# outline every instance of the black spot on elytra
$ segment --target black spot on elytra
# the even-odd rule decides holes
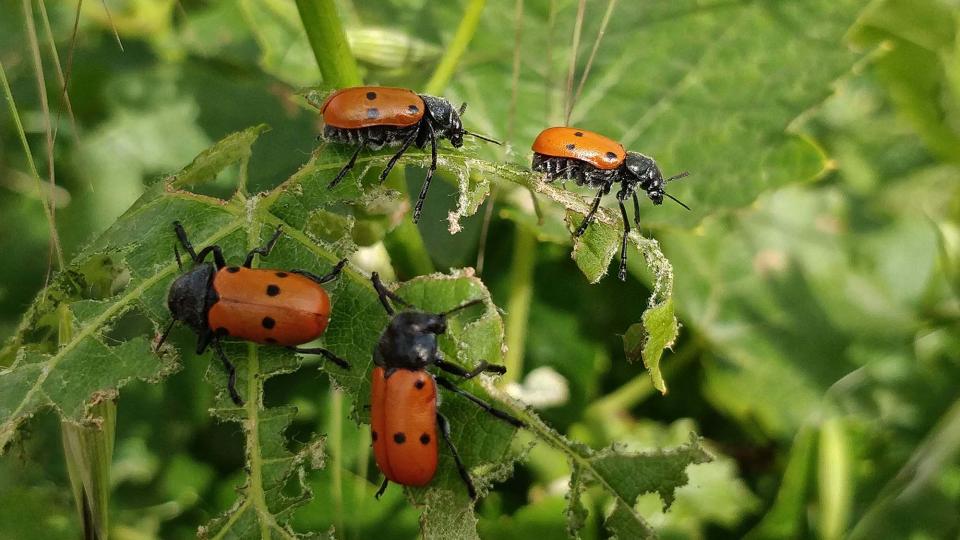
[[[376,92],[371,91],[366,93],[366,98],[369,100],[374,100],[378,97],[377,96]]]
[[[267,329],[271,329],[275,326],[276,322],[273,318],[269,317],[264,317],[262,321],[262,326]]]
[[[376,442],[378,439],[378,435],[376,431],[372,431],[371,433],[372,441]]]
[[[396,444],[402,444],[404,443],[406,439],[405,434],[401,432],[398,432],[394,434],[393,438]]]
[[[578,131],[574,133],[574,136],[579,137],[583,137],[583,132]]]
[[[276,344],[277,342],[277,340],[273,338],[269,337],[265,339],[265,342],[269,344]]]
[[[419,441],[424,445],[430,444],[429,443],[431,439],[429,434],[425,433],[424,433],[420,436]]]
[[[576,148],[575,144],[571,143],[569,144],[567,144],[566,147],[569,150],[573,150]]]
[[[288,274],[285,272],[276,272],[275,275],[276,277],[283,278],[288,277]]]
[[[605,155],[606,159],[611,161],[616,159],[617,155],[613,152],[607,152]]]
[[[412,114],[417,114],[419,111],[419,107],[416,105],[409,105],[408,108],[408,112]]]
[[[425,384],[424,380],[420,379],[415,382],[414,385],[416,389],[422,389],[425,385]]]
[[[378,109],[374,107],[372,107],[367,109],[367,119],[375,119],[379,118],[380,114]]]
[[[240,267],[235,266],[231,266],[227,268],[227,271],[231,273],[236,273],[240,271]]]
[[[229,336],[231,334],[230,333],[228,329],[224,327],[219,327],[215,330],[215,334],[219,337]]]
[[[277,296],[280,292],[280,287],[274,284],[271,284],[267,286],[266,293],[269,296]]]

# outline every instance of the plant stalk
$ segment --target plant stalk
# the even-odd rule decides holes
[[[533,291],[533,281],[537,256],[537,239],[534,232],[523,226],[516,226],[510,276],[510,294],[506,307],[507,319],[505,328],[507,348],[505,364],[507,370],[502,379],[503,383],[519,380],[522,374],[525,344]]]
[[[297,7],[310,44],[325,84],[331,87],[340,88],[361,85],[362,81],[356,61],[352,54],[333,0],[296,0]]]
[[[90,408],[90,417],[101,419],[97,424],[87,425],[66,421],[61,421],[61,438],[72,492],[86,540],[106,540],[108,536],[109,519],[110,475],[116,427],[116,402],[109,398],[104,398]],[[61,345],[72,340],[72,315],[65,305],[59,308],[58,340]]]

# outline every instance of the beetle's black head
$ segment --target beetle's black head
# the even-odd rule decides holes
[[[628,152],[624,164],[631,177],[625,183],[629,183],[633,191],[638,188],[644,190],[652,202],[657,205],[662,204],[665,184],[661,171],[653,159],[644,155],[634,152]]]
[[[215,270],[212,264],[201,264],[179,276],[171,285],[168,295],[168,307],[174,319],[187,325],[199,333],[207,329],[207,318],[208,296],[211,290],[211,281]]]
[[[436,133],[440,137],[447,138],[453,146],[458,148],[463,145],[463,137],[465,132],[462,125],[461,116],[465,109],[465,104],[458,112],[448,100],[438,97],[426,95],[420,95],[426,105],[427,111]]]
[[[446,332],[447,328],[446,315],[413,311],[405,311],[395,315],[381,336],[374,355],[374,360],[377,365],[389,368],[422,369],[435,361],[439,356],[437,336]]]

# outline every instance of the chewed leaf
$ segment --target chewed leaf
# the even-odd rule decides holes
[[[461,230],[460,220],[475,214],[479,207],[486,199],[490,192],[491,186],[491,181],[490,177],[471,167],[474,160],[468,160],[463,161],[463,168],[457,173],[458,183],[458,196],[456,208],[448,213],[448,229],[451,234],[455,234]]]
[[[641,358],[650,374],[654,387],[662,393],[666,393],[667,389],[659,365],[664,349],[672,346],[678,334],[678,323],[675,317],[672,298],[645,311],[642,317],[642,322],[631,325],[623,336],[624,348],[627,359],[632,362]]]
[[[612,533],[623,538],[653,538],[655,534],[652,527],[634,508],[638,497],[646,493],[657,493],[666,509],[673,503],[676,490],[688,482],[686,469],[689,465],[710,462],[713,458],[702,446],[700,438],[691,433],[690,442],[673,448],[639,452],[627,451],[615,445],[600,451],[570,440],[547,425],[527,408],[512,399],[498,389],[487,387],[489,392],[510,407],[511,412],[527,423],[527,427],[538,439],[565,454],[571,463],[569,504],[567,509],[568,531],[574,534],[582,527],[585,509],[579,499],[582,491],[589,486],[596,486],[614,502],[615,510],[604,524]]]
[[[213,179],[228,166],[234,163],[249,160],[252,152],[252,146],[262,133],[266,132],[270,128],[265,124],[261,124],[229,135],[197,156],[192,163],[168,180],[169,185],[175,187],[184,187],[193,186]]]
[[[590,283],[597,283],[607,272],[610,263],[619,248],[620,240],[620,233],[614,228],[604,223],[596,222],[590,225],[581,237],[575,239],[572,257]],[[572,211],[567,211],[567,222],[574,228],[579,227],[585,216]]]
[[[198,529],[199,538],[245,537],[286,538],[302,537],[286,524],[292,511],[306,502],[312,495],[303,480],[303,468],[310,465],[317,451],[315,444],[309,444],[297,453],[288,452],[283,432],[295,416],[296,410],[293,406],[262,411],[257,415],[257,431],[254,435],[258,444],[247,448],[248,463],[255,468],[240,489],[240,497],[226,513]]]

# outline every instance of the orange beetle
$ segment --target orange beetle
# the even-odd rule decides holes
[[[463,390],[445,378],[432,375],[425,369],[431,365],[466,380],[485,372],[503,374],[507,368],[483,362],[470,372],[443,359],[437,345],[437,336],[446,332],[448,314],[483,302],[475,299],[443,313],[428,313],[412,309],[396,313],[389,300],[410,308],[409,304],[387,289],[381,282],[377,273],[372,273],[372,280],[381,302],[392,319],[380,338],[374,352],[375,367],[372,374],[371,431],[375,460],[385,478],[376,494],[379,499],[391,481],[402,485],[421,486],[428,484],[436,472],[438,460],[437,431],[444,438],[471,498],[476,498],[476,491],[471,478],[450,438],[449,422],[437,409],[437,384],[464,397],[494,416],[517,427],[526,426],[522,421]]]
[[[620,183],[621,187],[616,195],[621,213],[624,231],[621,239],[620,280],[626,280],[626,247],[630,226],[624,202],[630,196],[633,200],[635,224],[639,227],[640,206],[636,191],[644,190],[654,204],[661,205],[664,195],[689,210],[688,206],[663,190],[667,182],[687,176],[686,172],[664,179],[654,159],[639,153],[625,151],[621,144],[599,134],[583,129],[567,127],[552,127],[542,131],[531,146],[534,153],[532,165],[533,170],[546,173],[548,182],[559,178],[574,180],[577,184],[599,189],[588,213],[573,235],[582,236],[594,218],[602,197],[610,191],[614,184]]]
[[[348,363],[324,348],[300,348],[295,346],[312,341],[322,335],[328,325],[331,311],[329,296],[322,285],[336,279],[347,261],[342,259],[328,274],[320,277],[303,270],[282,271],[250,268],[255,255],[268,256],[282,233],[280,226],[266,245],[249,251],[242,266],[227,266],[220,247],[215,245],[205,247],[197,254],[180,222],[174,222],[174,230],[185,251],[189,254],[196,267],[182,274],[172,283],[168,295],[168,303],[173,319],[160,339],[157,348],[163,343],[176,321],[182,321],[198,335],[197,354],[201,354],[211,345],[221,359],[228,374],[228,390],[233,401],[238,405],[244,404],[236,389],[236,370],[223,351],[220,341],[227,337],[264,344],[279,345],[300,353],[321,355],[345,369],[350,369]],[[203,260],[212,252],[215,263],[207,263]],[[176,259],[182,270],[179,251],[175,248]]]
[[[408,89],[388,87],[363,86],[341,89],[328,96],[321,106],[321,112],[325,126],[323,136],[326,140],[357,145],[356,149],[347,163],[330,183],[329,188],[334,188],[354,166],[361,150],[366,147],[377,150],[385,146],[400,146],[399,150],[391,158],[379,176],[380,183],[384,180],[402,155],[414,144],[422,150],[430,142],[432,160],[414,210],[413,221],[418,222],[431,181],[437,166],[437,140],[447,138],[456,149],[462,146],[464,133],[496,144],[500,142],[463,129],[461,120],[466,108],[466,102],[457,110],[444,98],[420,94]]]

